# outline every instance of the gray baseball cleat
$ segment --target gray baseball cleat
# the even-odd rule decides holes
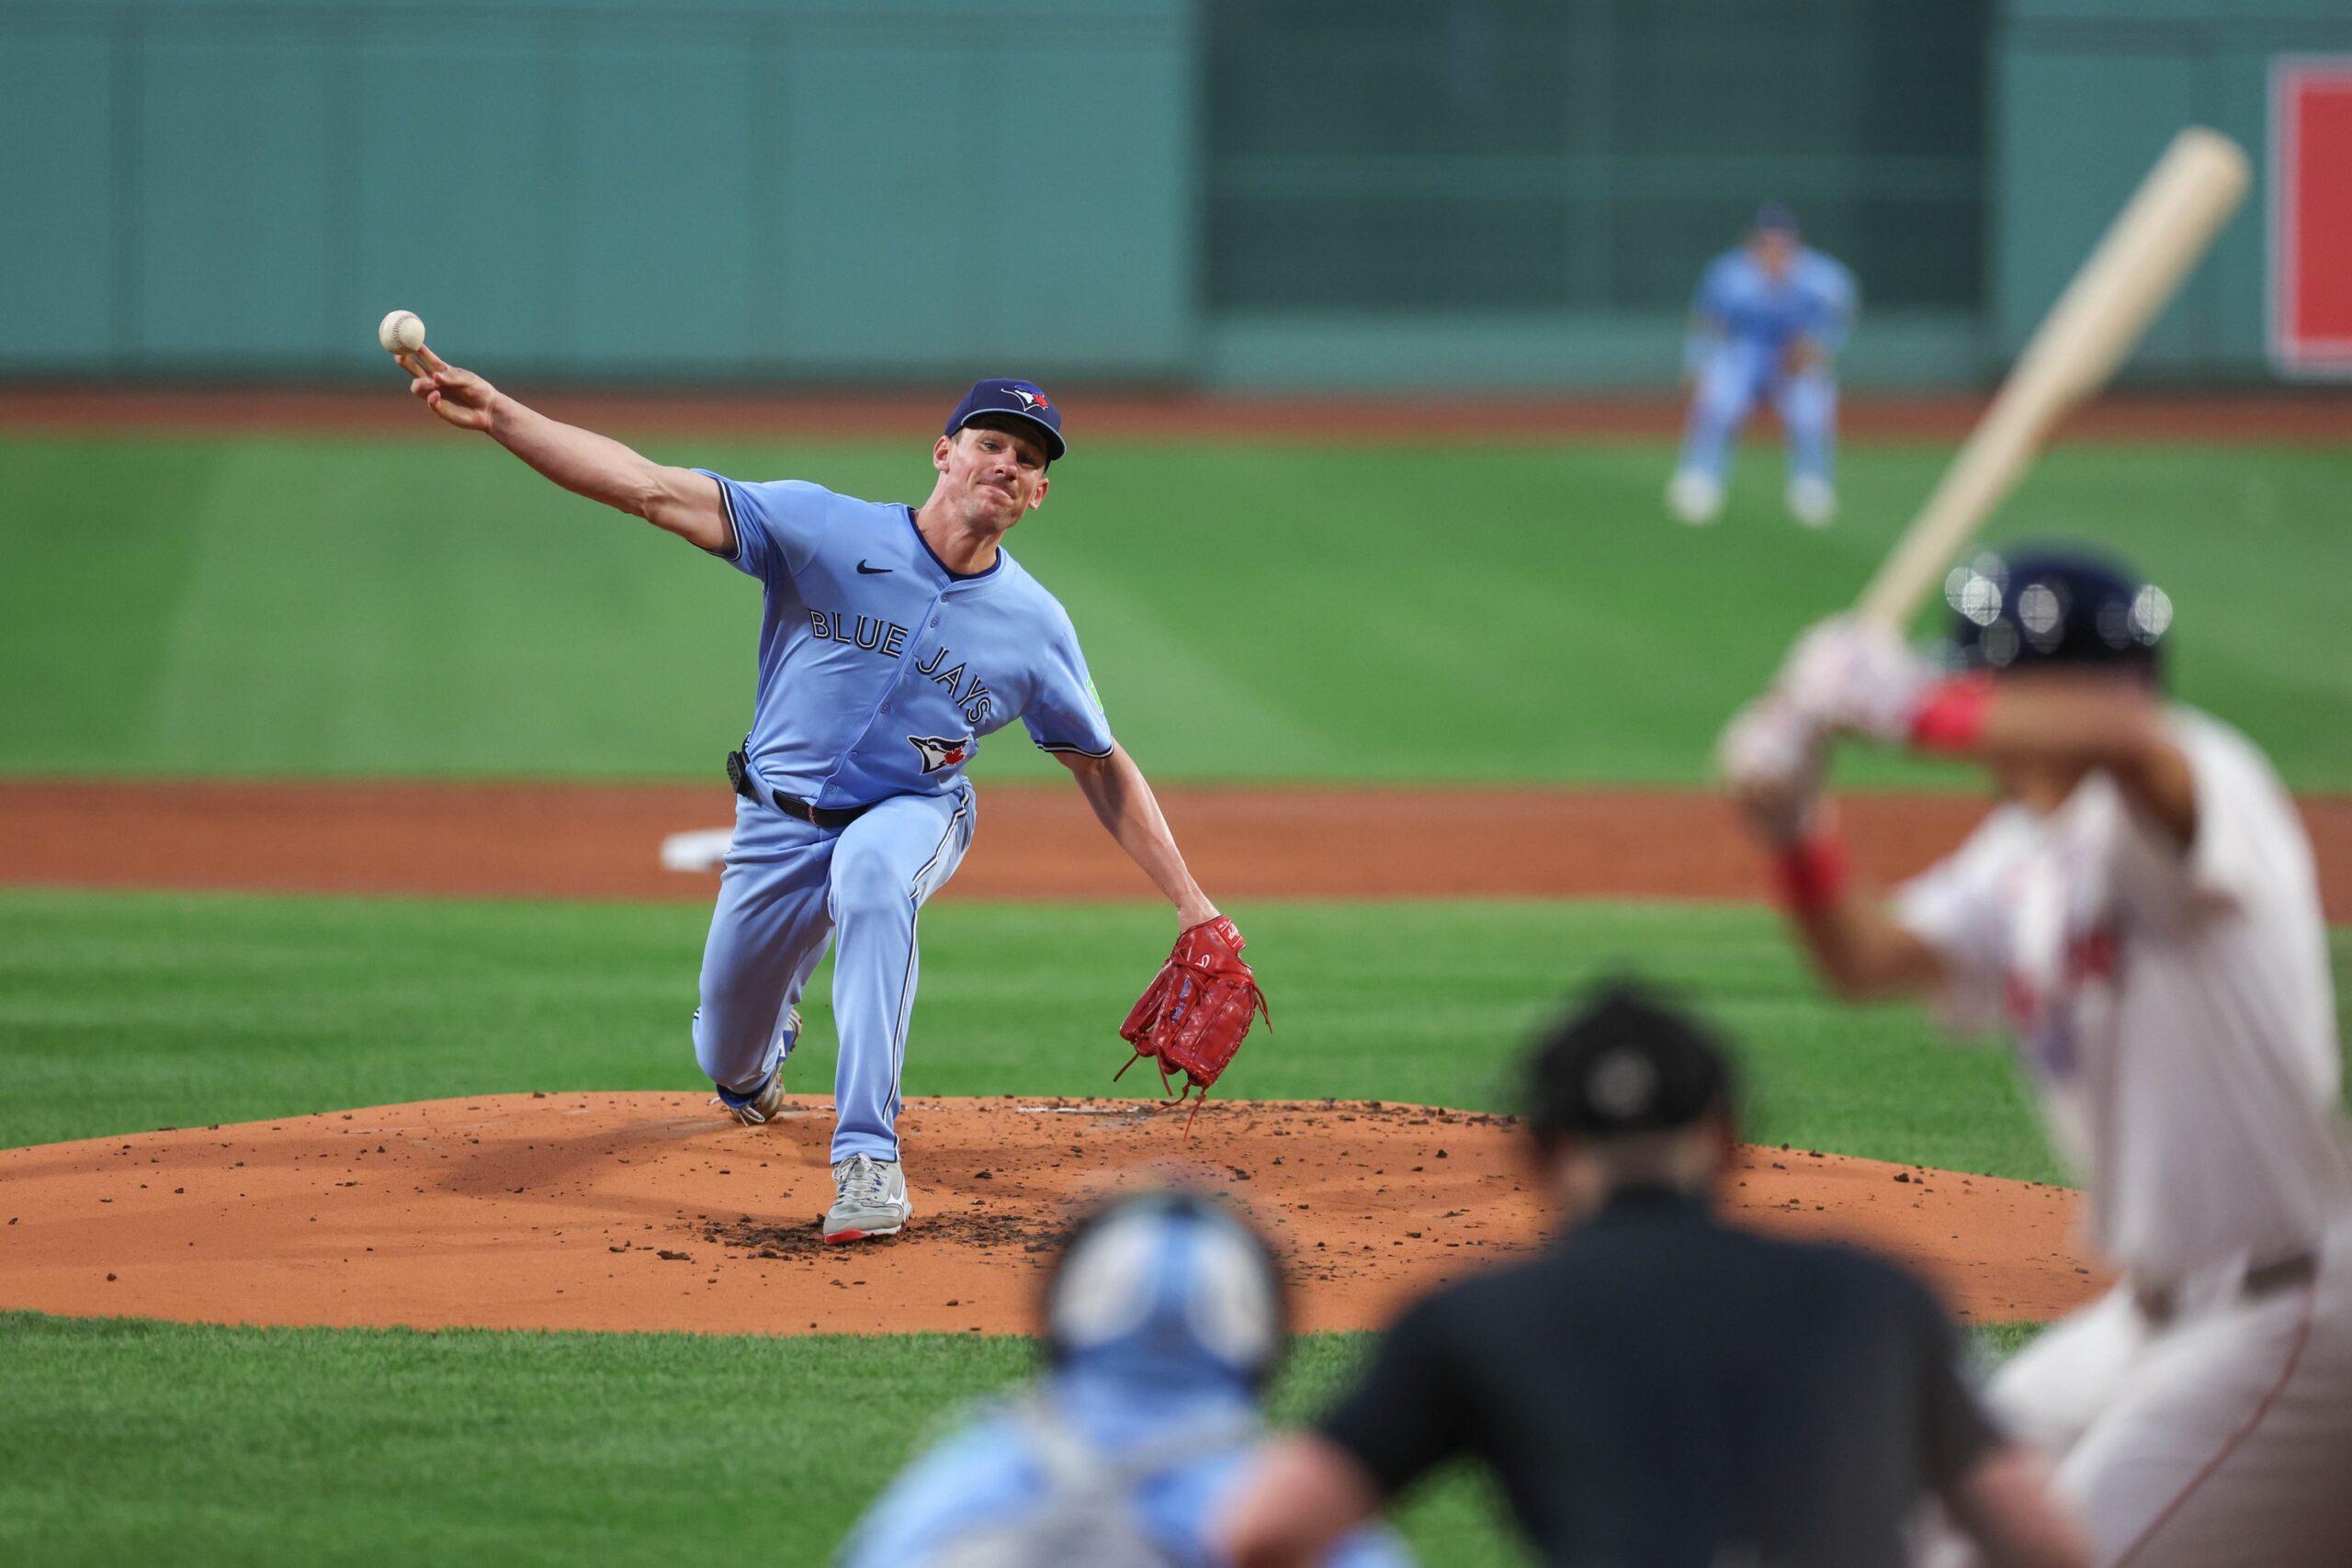
[[[834,1202],[821,1222],[824,1243],[836,1245],[899,1233],[912,1213],[901,1164],[859,1154],[837,1163],[831,1168],[837,1189]]]
[[[775,1118],[784,1109],[784,1066],[801,1030],[801,1018],[796,1008],[789,1011],[782,1032],[782,1049],[777,1065],[761,1089],[747,1097],[737,1095],[718,1085],[711,1103],[720,1107],[745,1126],[761,1126]]]
[[[1785,500],[1789,511],[1797,521],[1809,527],[1819,528],[1827,526],[1836,519],[1837,499],[1834,488],[1828,480],[1817,476],[1803,476],[1791,480],[1786,488]]]
[[[1723,487],[1719,481],[1706,474],[1696,470],[1683,469],[1676,473],[1668,488],[1667,500],[1669,513],[1681,522],[1694,526],[1712,523],[1722,509],[1724,498]]]

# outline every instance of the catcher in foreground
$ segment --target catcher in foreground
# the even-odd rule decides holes
[[[1239,1048],[1255,1017],[1264,1017],[1271,1030],[1271,1012],[1250,966],[1239,955],[1245,942],[1230,919],[1219,916],[1183,930],[1165,964],[1127,1015],[1119,1033],[1135,1048],[1135,1055],[1113,1076],[1116,1081],[1137,1059],[1154,1058],[1164,1086],[1179,1102],[1190,1095],[1195,1115],[1200,1102]],[[1170,1072],[1182,1074],[1181,1085],[1171,1079]]]

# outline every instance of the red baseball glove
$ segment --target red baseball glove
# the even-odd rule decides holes
[[[1121,1026],[1120,1034],[1136,1053],[1114,1076],[1114,1081],[1138,1059],[1154,1058],[1165,1087],[1178,1100],[1192,1093],[1197,1105],[1240,1047],[1255,1016],[1263,1015],[1271,1030],[1271,1012],[1251,967],[1238,956],[1245,942],[1231,921],[1221,916],[1182,931],[1170,956]],[[1171,1071],[1184,1075],[1181,1088],[1170,1080]]]

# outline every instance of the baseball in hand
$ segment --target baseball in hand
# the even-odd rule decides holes
[[[391,354],[413,353],[424,344],[426,332],[421,319],[412,311],[398,309],[387,314],[379,324],[379,342],[385,351]]]

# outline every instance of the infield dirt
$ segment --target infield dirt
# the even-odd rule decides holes
[[[1224,1190],[1250,1209],[1291,1261],[1300,1325],[1312,1330],[1374,1327],[1416,1290],[1533,1246],[1544,1224],[1512,1123],[1496,1116],[1375,1102],[1208,1102],[1187,1138],[1182,1113],[1128,1100],[910,1100],[900,1123],[918,1216],[902,1236],[828,1249],[813,1224],[831,1194],[824,1151],[832,1122],[823,1100],[803,1097],[780,1122],[743,1129],[689,1095],[520,1095],[440,1101],[0,1151],[0,1307],[250,1324],[778,1332],[1028,1331],[1038,1275],[1073,1204],[1126,1184],[1178,1178]],[[2082,1303],[2101,1284],[2071,1239],[2075,1194],[2055,1188],[1780,1148],[1749,1149],[1726,1194],[1734,1215],[1770,1233],[1853,1239],[1922,1268],[1972,1319],[2048,1319]]]
[[[658,850],[668,833],[726,826],[734,802],[723,788],[693,785],[67,780],[0,783],[0,884],[526,897],[709,900],[716,876],[664,871]],[[1201,880],[1227,898],[1594,897],[1758,900],[1767,896],[1763,863],[1722,798],[1702,791],[1170,786],[1159,794]],[[942,897],[1070,901],[1152,897],[1152,891],[1066,785],[1000,784],[983,789],[975,847]],[[1883,878],[1911,874],[1957,844],[1985,809],[1981,798],[1954,795],[1847,795],[1839,807],[1859,863]],[[2352,797],[2303,799],[2330,919],[2352,919]]]

